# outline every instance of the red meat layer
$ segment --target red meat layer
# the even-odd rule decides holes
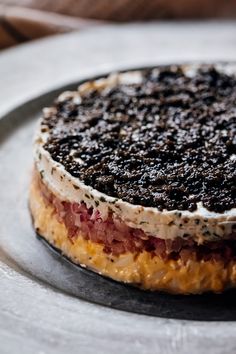
[[[119,255],[127,252],[138,253],[145,250],[164,259],[176,259],[181,258],[185,263],[189,259],[217,260],[216,261],[222,260],[226,263],[236,257],[236,243],[234,239],[228,240],[224,240],[217,242],[209,242],[203,245],[199,245],[192,239],[183,239],[179,237],[173,240],[164,240],[158,237],[150,236],[146,234],[141,230],[137,228],[132,228],[128,226],[123,222],[114,214],[110,214],[106,221],[102,220],[99,210],[91,208],[87,208],[85,203],[71,203],[59,200],[45,185],[38,177],[38,186],[46,203],[52,206],[59,222],[64,223],[68,231],[68,236],[72,244],[80,231],[85,239],[104,245],[104,252],[115,255]],[[231,237],[236,238],[235,234]]]

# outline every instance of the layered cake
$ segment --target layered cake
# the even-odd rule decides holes
[[[172,65],[132,71],[113,73],[107,76],[81,84],[76,92],[63,92],[49,108],[45,108],[39,123],[34,144],[34,169],[30,192],[30,207],[36,232],[75,263],[118,281],[129,283],[145,289],[158,290],[181,294],[200,293],[208,291],[219,292],[236,285],[236,78],[234,65],[192,65],[176,66]]]

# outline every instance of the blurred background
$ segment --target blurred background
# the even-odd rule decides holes
[[[27,41],[54,34],[68,32],[76,30],[81,30],[106,23],[117,23],[159,20],[188,20],[231,19],[236,19],[236,0],[59,0],[55,1],[49,0],[0,0],[0,49],[4,49]]]

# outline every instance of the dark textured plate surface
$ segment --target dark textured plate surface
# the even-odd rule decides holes
[[[160,293],[141,290],[130,285],[122,284],[94,273],[88,269],[79,266],[74,264],[67,258],[62,256],[59,250],[55,248],[44,239],[38,235],[38,239],[44,243],[49,249],[53,253],[53,257],[60,262],[66,262],[71,269],[71,271],[75,273],[75,277],[80,277],[67,289],[61,288],[74,295],[95,303],[126,311],[159,317],[194,320],[222,320],[226,321],[231,320],[236,320],[236,309],[235,304],[236,290],[230,290],[222,294],[210,294],[187,296],[174,295],[158,292]]]
[[[162,293],[143,291],[133,287],[110,280],[73,264],[61,256],[54,248],[52,253],[35,235],[32,225],[27,205],[28,190],[27,191],[32,163],[32,139],[36,121],[43,106],[47,106],[58,93],[66,89],[74,89],[77,85],[73,84],[42,96],[19,107],[0,119],[0,155],[1,171],[5,171],[1,176],[0,194],[4,208],[2,215],[5,221],[1,231],[0,248],[12,262],[32,276],[35,281],[40,280],[65,293],[70,294],[84,300],[121,310],[160,317],[193,320],[205,320],[209,321],[216,320],[223,321],[236,320],[236,308],[235,303],[236,291],[230,291],[218,295],[210,294],[194,296],[175,296]]]

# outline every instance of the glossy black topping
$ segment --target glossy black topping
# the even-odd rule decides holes
[[[63,164],[70,173],[92,187],[110,196],[120,198],[130,203],[170,210],[176,209],[194,211],[200,201],[210,211],[221,212],[236,207],[236,77],[227,75],[210,66],[201,66],[194,75],[185,74],[180,66],[172,66],[142,71],[143,79],[142,84],[124,84],[101,91],[93,90],[87,92],[80,103],[75,103],[72,98],[61,102],[55,102],[56,112],[44,117],[42,129],[49,128],[50,136],[45,146],[55,160]]]

